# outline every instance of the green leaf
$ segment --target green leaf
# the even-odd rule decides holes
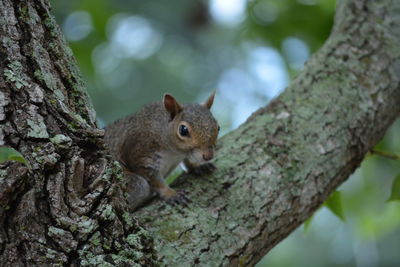
[[[394,179],[391,190],[391,194],[388,200],[386,201],[399,201],[400,199],[400,174]]]
[[[14,161],[20,162],[26,164],[29,168],[29,165],[27,161],[25,159],[19,152],[14,149],[10,147],[0,147],[0,164],[4,162],[9,160]]]
[[[343,221],[345,221],[345,219],[342,204],[342,199],[341,192],[339,191],[334,191],[329,197],[327,201],[325,202],[325,206],[334,214],[340,219]]]

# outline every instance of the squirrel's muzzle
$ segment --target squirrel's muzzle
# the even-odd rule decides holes
[[[213,149],[209,149],[205,151],[202,154],[203,159],[206,161],[208,161],[212,159],[214,154],[214,153]]]

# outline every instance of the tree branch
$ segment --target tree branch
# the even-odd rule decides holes
[[[400,1],[379,1],[355,0],[351,1],[339,1],[334,29],[326,44],[309,60],[304,70],[279,97],[255,113],[239,128],[220,139],[215,163],[218,169],[214,174],[201,178],[182,176],[176,186],[190,192],[190,196],[193,201],[189,208],[169,207],[159,201],[137,212],[136,215],[154,237],[159,260],[169,265],[246,266],[257,263],[268,251],[306,220],[329,195],[337,187],[357,168],[367,152],[382,138],[385,132],[400,112],[400,16]]]

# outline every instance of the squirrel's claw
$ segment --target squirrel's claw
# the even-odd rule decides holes
[[[216,168],[214,164],[212,163],[207,163],[202,165],[189,169],[189,173],[194,175],[197,176],[201,176],[203,175],[212,173]]]
[[[178,204],[187,207],[188,205],[191,201],[189,197],[187,196],[185,191],[177,191],[176,194],[165,199],[165,201],[169,204],[174,206]]]

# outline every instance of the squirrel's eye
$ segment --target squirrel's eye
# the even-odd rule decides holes
[[[187,137],[189,136],[189,132],[188,127],[184,125],[180,125],[179,128],[179,134],[182,136]]]

